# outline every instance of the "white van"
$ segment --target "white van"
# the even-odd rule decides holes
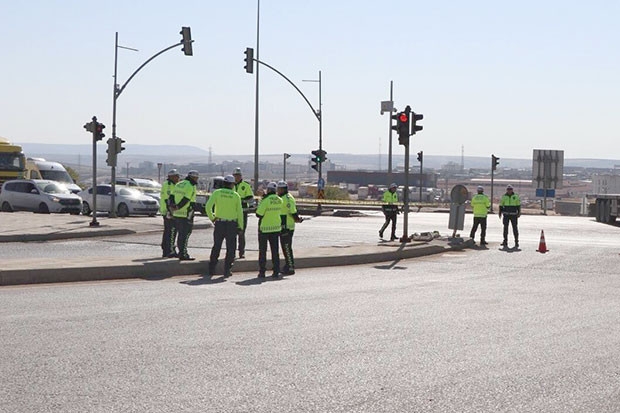
[[[78,195],[70,193],[66,186],[62,185],[55,181],[45,180],[32,180],[19,179],[7,181],[3,185],[0,194],[0,207],[2,212],[25,211],[30,211],[42,213],[68,213],[76,215],[80,213],[82,209],[82,200]]]
[[[75,183],[64,167],[60,163],[46,160],[42,158],[34,158],[28,157],[26,161],[26,179],[43,179],[56,181],[62,183],[73,193],[77,193],[81,191],[81,188],[77,185]]]

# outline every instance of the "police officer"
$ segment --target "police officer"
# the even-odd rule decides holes
[[[283,201],[276,193],[276,182],[270,182],[267,186],[267,192],[260,202],[255,213],[259,219],[258,242],[259,240],[259,278],[264,278],[266,270],[266,252],[268,242],[270,246],[273,268],[273,272],[272,276],[275,278],[279,276],[280,272],[279,247],[279,237],[286,218],[283,214]]]
[[[171,207],[173,203],[172,193],[176,184],[180,180],[180,175],[176,169],[171,169],[168,173],[168,177],[161,187],[160,196],[160,214],[162,215],[164,223],[164,231],[162,237],[162,241],[161,245],[162,249],[162,257],[166,258],[176,258],[178,255],[175,250],[175,242],[177,234],[172,213]]]
[[[288,191],[288,184],[284,181],[279,181],[277,184],[277,194],[283,201],[283,213],[286,217],[285,223],[280,236],[280,241],[285,261],[284,267],[282,269],[282,274],[287,275],[291,275],[295,274],[295,267],[292,246],[292,240],[296,222],[300,224],[303,220],[299,215],[296,208],[296,203],[294,198]]]
[[[380,238],[383,238],[383,234],[390,222],[392,223],[391,234],[390,240],[392,241],[397,239],[395,232],[396,232],[396,226],[398,210],[398,206],[394,204],[398,203],[397,184],[395,183],[391,183],[387,192],[386,190],[383,195],[383,199],[384,205],[382,205],[382,209],[385,217],[385,221],[383,225],[379,231]]]
[[[477,194],[472,198],[471,203],[474,218],[473,221],[473,226],[470,233],[470,238],[475,240],[475,235],[479,225],[481,229],[480,245],[487,245],[486,239],[487,218],[488,210],[490,207],[490,199],[483,193],[485,189],[481,186],[477,186]]]
[[[222,242],[226,240],[226,252],[224,270],[224,278],[232,276],[232,267],[234,262],[237,237],[237,233],[242,231],[244,223],[243,218],[243,212],[240,196],[233,190],[235,179],[231,174],[224,177],[224,187],[218,189],[212,193],[207,202],[206,207],[206,211],[210,219],[214,224],[214,230],[213,235],[214,243],[211,252],[209,264],[209,275],[214,275],[215,269],[221,250]]]
[[[194,209],[196,198],[196,187],[199,177],[199,173],[195,170],[191,170],[185,179],[176,184],[173,191],[174,202],[175,206],[172,213],[175,222],[175,226],[178,233],[178,258],[182,261],[193,261],[195,258],[190,257],[187,250],[188,241],[193,229]]]
[[[242,180],[242,175],[241,168],[234,168],[233,175],[235,180],[234,189],[240,196],[242,202],[244,223],[243,224],[243,228],[239,233],[238,242],[239,258],[245,258],[245,231],[247,226],[248,214],[248,209],[254,206],[254,195],[251,187],[249,183]]]
[[[503,241],[501,245],[506,248],[507,246],[508,227],[509,223],[513,226],[512,227],[515,243],[515,248],[519,247],[518,219],[521,214],[521,207],[519,195],[515,193],[514,194],[512,185],[508,185],[506,189],[506,193],[501,197],[499,207],[499,217],[501,218],[503,213]]]

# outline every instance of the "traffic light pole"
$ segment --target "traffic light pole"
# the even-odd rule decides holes
[[[409,203],[409,163],[410,141],[405,146],[405,179],[404,198],[403,215],[404,213],[403,224],[403,234],[401,238],[401,242],[409,242],[408,231],[408,225]]]
[[[391,114],[392,116],[392,111],[390,111],[390,116],[388,117],[389,127],[389,134],[388,157],[388,179],[391,183],[392,179],[391,180],[392,173],[392,141],[392,121]],[[390,102],[393,102],[393,81],[390,81]]]
[[[491,173],[491,197],[490,208],[489,212],[491,213],[495,212],[493,211],[494,193],[494,168],[492,164]]]
[[[97,117],[93,115],[92,119],[93,129],[92,137],[93,135],[92,164],[93,168],[92,177],[92,218],[91,223],[88,225],[92,227],[97,227],[100,225],[97,219],[97,168],[97,159],[96,142],[97,144],[96,128],[93,126],[97,124]]]
[[[420,187],[419,191],[420,195],[419,194],[420,209],[418,209],[418,213],[419,212],[422,206],[422,202],[423,176],[423,154],[424,153],[420,152],[420,177],[419,181]]]
[[[114,70],[114,74],[113,78],[114,82],[113,95],[112,134],[112,138],[115,143],[114,147],[119,149],[121,145],[116,145],[117,139],[119,139],[116,134],[116,124],[117,100],[127,85],[141,69],[154,59],[165,52],[176,47],[182,46],[186,45],[183,40],[160,51],[152,56],[136,69],[120,88],[118,85],[117,80],[117,72],[118,50],[120,48],[136,51],[139,50],[118,45],[118,32],[116,32],[115,39],[115,49]],[[112,187],[111,194],[111,208],[109,217],[114,218],[116,217],[115,197],[116,166],[111,166],[111,183]],[[181,34],[185,35],[185,28],[182,28]],[[191,51],[186,51],[186,55],[191,55]],[[190,38],[189,43],[190,47],[193,42]]]
[[[322,151],[322,100],[321,92],[322,94],[321,85],[321,71],[319,71],[319,80],[311,80],[319,83],[319,109],[317,110],[314,108],[307,98],[299,88],[287,77],[282,73],[270,65],[266,63],[261,61],[257,58],[253,58],[252,60],[267,67],[273,71],[278,74],[294,87],[295,89],[302,97],[311,109],[313,114],[317,119],[319,123],[319,150]],[[322,182],[322,162],[320,162],[318,166],[319,182]],[[258,164],[257,157],[257,150],[255,156],[255,179],[256,183],[258,180],[256,169]]]

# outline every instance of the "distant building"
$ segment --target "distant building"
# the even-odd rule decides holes
[[[394,172],[390,175],[386,172],[382,171],[378,172],[368,171],[351,171],[331,170],[327,172],[327,182],[331,184],[339,184],[341,183],[356,184],[360,186],[377,185],[382,185],[386,186],[393,182],[400,186],[405,186],[405,176],[404,172]],[[418,173],[409,173],[409,186],[421,186],[427,188],[437,188],[438,173],[425,173],[421,175]]]

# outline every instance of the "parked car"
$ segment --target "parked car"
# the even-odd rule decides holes
[[[161,184],[151,179],[143,178],[127,178],[117,177],[115,182],[117,186],[120,185],[129,186],[135,188],[139,190],[145,194],[154,198],[159,202],[160,200]]]
[[[118,185],[120,186],[116,186],[115,197],[115,210],[118,216],[123,217],[131,215],[144,215],[155,216],[159,209],[159,204],[157,200],[144,194],[136,189]],[[109,212],[111,209],[111,202],[112,186],[109,184],[101,184],[97,186],[97,211],[104,212]],[[87,215],[92,214],[93,196],[93,188],[91,187],[84,190],[79,193],[83,200],[82,207],[82,214]]]
[[[30,211],[42,213],[68,213],[78,215],[82,209],[82,200],[79,196],[74,194],[63,184],[55,181],[34,179],[18,179],[5,182],[0,193],[0,205],[3,212],[22,211]]]

